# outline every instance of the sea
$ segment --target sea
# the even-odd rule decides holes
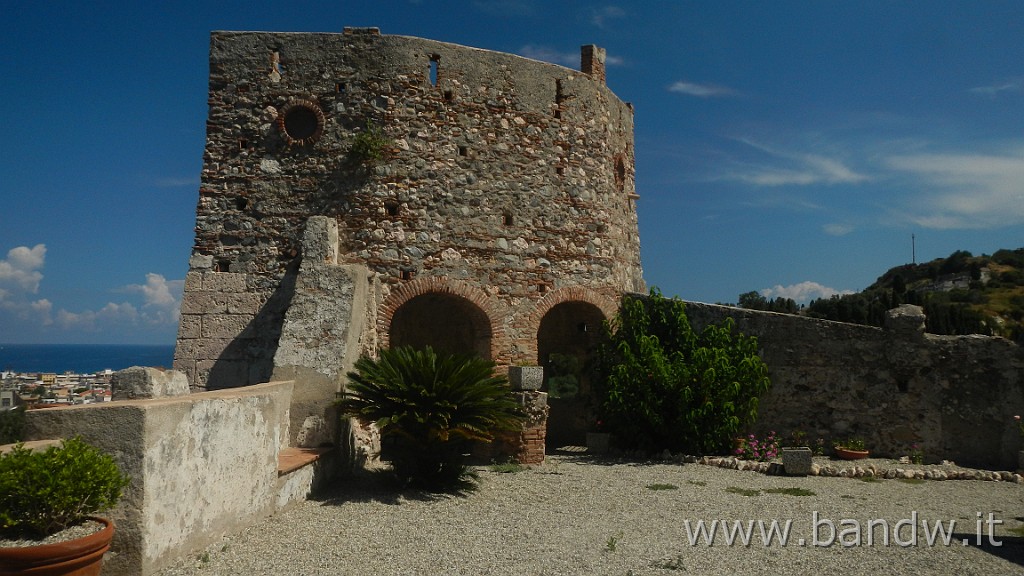
[[[62,344],[54,345],[16,344],[0,344],[0,370],[8,370],[20,373],[52,373],[61,374],[68,372],[79,374],[95,373],[108,369],[115,371],[134,366],[171,368],[173,362],[175,345],[95,345]]]

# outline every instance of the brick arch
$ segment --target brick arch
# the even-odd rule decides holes
[[[504,306],[478,287],[461,280],[444,277],[420,277],[400,285],[394,289],[382,303],[377,318],[377,328],[379,341],[382,348],[388,347],[390,342],[391,326],[395,312],[403,305],[418,296],[429,294],[440,294],[458,297],[466,300],[478,308],[487,318],[490,331],[490,356],[492,360],[499,360],[499,353],[507,348],[507,335],[504,321],[507,315]]]
[[[606,319],[611,319],[619,311],[619,303],[611,298],[584,286],[575,285],[559,288],[551,292],[537,302],[525,319],[525,326],[530,327],[534,334],[540,322],[550,309],[559,304],[567,302],[585,302],[596,306],[604,315]]]
[[[519,326],[521,339],[519,347],[524,357],[518,360],[525,361],[535,361],[537,354],[537,336],[542,319],[551,309],[560,304],[570,302],[583,302],[588,303],[598,308],[607,320],[613,318],[619,310],[619,303],[613,299],[592,289],[582,286],[574,285],[559,288],[549,293],[537,302],[531,309],[520,316],[522,319],[513,319],[512,325]]]

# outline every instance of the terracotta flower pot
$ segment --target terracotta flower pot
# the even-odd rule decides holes
[[[838,447],[834,447],[835,454],[840,458],[846,460],[855,460],[867,458],[869,454],[869,450],[854,450]]]
[[[0,576],[17,575],[48,576],[99,576],[102,566],[103,556],[110,547],[114,531],[114,522],[103,518],[92,517],[88,519],[104,524],[103,528],[87,536],[70,541],[34,546],[10,548],[0,548]]]

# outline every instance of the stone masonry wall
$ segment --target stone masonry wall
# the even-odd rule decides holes
[[[918,307],[902,307],[892,312],[886,329],[826,321],[798,316],[687,302],[687,314],[695,329],[733,317],[740,332],[757,337],[773,384],[760,406],[756,433],[774,431],[784,436],[797,429],[806,432],[809,442],[860,437],[879,456],[897,457],[909,454],[911,444],[919,444],[927,461],[952,460],[962,465],[1014,470],[1017,466],[1017,451],[1024,447],[1011,417],[1024,413],[1024,350],[1006,339],[980,336],[939,336],[924,333],[924,317]]]
[[[344,34],[216,32],[211,35],[209,115],[194,246],[183,305],[175,368],[188,374],[193,386],[227,387],[255,383],[269,379],[284,316],[293,295],[306,219],[319,214],[339,223],[339,263],[367,266],[370,298],[385,310],[395,289],[426,279],[494,314],[488,316],[492,358],[500,364],[537,362],[535,312],[572,297],[606,310],[626,291],[643,291],[635,202],[632,107],[616,98],[604,84],[603,50],[585,47],[588,74],[516,56],[417,38],[381,35],[374,29],[346,29]],[[393,143],[386,160],[369,167],[353,162],[349,153],[355,134],[378,125]],[[378,332],[391,318],[378,314]],[[386,346],[387,333],[374,335]]]

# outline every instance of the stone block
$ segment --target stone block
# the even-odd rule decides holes
[[[811,473],[812,457],[812,453],[809,447],[782,447],[782,461],[785,474],[791,476],[805,476]]]
[[[203,290],[216,292],[233,293],[244,292],[246,289],[246,274],[238,273],[226,273],[210,272],[203,274]]]
[[[112,400],[125,400],[158,398],[185,395],[190,393],[188,379],[184,373],[173,370],[167,371],[154,368],[137,366],[115,372],[111,378]]]
[[[543,384],[544,369],[540,366],[510,366],[508,370],[508,377],[512,390],[516,391],[533,390],[539,390]]]
[[[182,314],[180,320],[178,335],[178,339],[192,339],[201,337],[202,333],[202,315],[186,315]]]

